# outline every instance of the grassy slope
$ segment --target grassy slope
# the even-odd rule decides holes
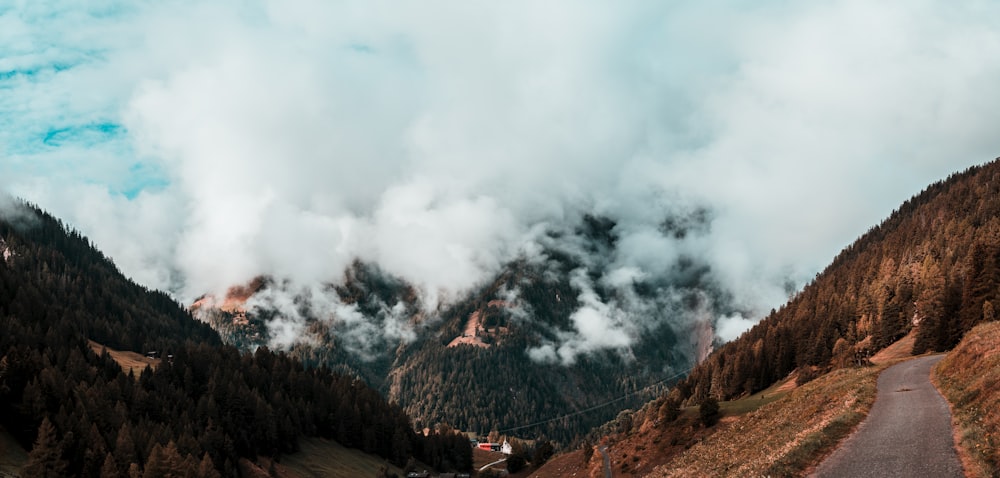
[[[686,449],[710,435],[715,429],[705,429],[697,425],[698,407],[686,407],[681,410],[681,418],[662,428],[648,421],[639,427],[639,432],[625,437],[615,436],[608,442],[615,476],[642,476],[667,463]],[[555,457],[529,476],[533,478],[543,478],[567,476],[591,477],[603,477],[603,467],[601,455],[595,451],[589,461],[585,461],[582,450],[575,450]],[[731,423],[740,416],[754,411],[783,397],[795,388],[794,378],[790,377],[765,390],[739,400],[719,402],[724,423]]]
[[[280,468],[282,476],[305,478],[316,477],[349,478],[367,476],[375,476],[380,466],[388,466],[390,472],[402,476],[404,475],[400,469],[375,456],[366,454],[358,450],[344,447],[337,442],[318,438],[300,438],[301,452],[286,456],[282,459]]]
[[[655,402],[636,413],[634,429],[625,436],[614,434],[607,437],[615,476],[747,476],[756,475],[793,476],[802,474],[824,457],[864,418],[874,401],[877,388],[877,376],[884,368],[912,357],[914,334],[909,334],[872,357],[873,367],[840,369],[797,388],[794,374],[753,395],[737,400],[720,402],[721,422],[714,427],[706,428],[698,424],[698,407],[685,407],[676,422],[662,423],[656,421]],[[573,474],[577,476],[601,476],[598,453],[587,463],[582,463],[582,452],[571,452],[578,455],[573,459],[556,459],[560,469],[549,470],[547,465],[531,476],[546,477]]]
[[[120,351],[109,348],[106,349],[113,360],[120,365],[126,374],[131,370],[137,377],[148,365],[155,369],[159,364],[162,359],[151,359],[139,353],[126,351]],[[105,346],[91,340],[88,341],[91,348],[96,354],[101,354]]]
[[[912,357],[912,352],[916,337],[916,327],[906,335],[897,341],[878,352],[870,358],[871,362],[879,365]]]
[[[595,452],[588,463],[584,461],[584,453],[580,450],[560,454],[552,458],[540,468],[531,472],[529,476],[532,478],[558,478],[574,476],[578,477],[603,476],[600,472],[602,468],[601,459],[601,455]]]
[[[675,477],[718,476],[793,476],[801,474],[829,451],[864,418],[875,399],[877,376],[884,366],[836,370],[796,389],[781,398],[750,413],[741,419],[719,425],[719,430],[693,446],[667,465],[657,468],[651,476]]]
[[[479,449],[473,449],[473,468],[478,470],[478,469],[487,464],[497,461],[507,457],[503,453],[483,450]],[[506,464],[502,464],[495,467],[499,469],[506,469]]]
[[[0,476],[7,476],[4,474],[17,475],[20,470],[27,461],[27,453],[17,442],[17,441],[2,428],[0,428]]]
[[[960,344],[935,368],[933,376],[936,385],[952,406],[953,420],[959,452],[968,476],[1000,476],[1000,322],[979,325],[967,333]]]

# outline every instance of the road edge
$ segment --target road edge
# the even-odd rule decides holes
[[[961,443],[960,427],[957,421],[957,413],[954,405],[943,391],[939,382],[938,371],[939,368],[947,357],[949,353],[944,353],[945,359],[943,359],[931,368],[930,379],[931,383],[946,402],[949,407],[953,446],[958,457],[962,470],[963,475],[967,478],[989,478],[982,474],[968,450]]]

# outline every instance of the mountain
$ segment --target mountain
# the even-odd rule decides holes
[[[953,350],[938,369],[938,387],[948,397],[965,436],[962,441],[967,456],[990,477],[1000,466],[993,446],[982,446],[996,441],[989,424],[998,423],[995,403],[1000,403],[993,371],[998,341],[995,305],[1000,297],[1000,158],[987,164],[973,167],[927,187],[841,252],[824,271],[785,304],[735,340],[719,347],[669,391],[633,412],[628,410],[590,435],[590,443],[599,440],[612,451],[616,475],[695,476],[799,475],[850,432],[873,404],[877,374],[895,360],[923,353]],[[602,468],[588,445],[582,459],[576,461],[574,471]],[[713,403],[721,403],[721,415],[705,415]]]
[[[414,285],[385,273],[375,264],[356,262],[339,279],[317,286],[299,288],[287,281],[266,277],[232,289],[225,297],[202,296],[192,307],[193,314],[214,326],[228,342],[248,351],[263,345],[286,348],[307,363],[358,375],[426,426],[442,423],[483,435],[493,432],[551,439],[566,443],[614,417],[621,409],[639,405],[663,390],[693,364],[698,353],[712,347],[709,307],[725,312],[726,298],[713,281],[708,266],[691,257],[681,257],[666,277],[628,277],[623,284],[609,284],[618,239],[615,221],[586,215],[572,231],[551,231],[541,240],[542,250],[506,264],[494,277],[463,295],[429,308]],[[676,236],[694,235],[708,227],[707,213],[696,211],[687,216],[664,219],[663,230]],[[606,336],[588,337],[579,330],[595,323],[615,326]]]
[[[404,411],[355,378],[320,367],[307,367],[295,358],[260,347],[253,354],[241,354],[237,348],[223,344],[220,336],[165,294],[143,288],[121,275],[114,264],[81,235],[35,207],[8,201],[0,209],[0,363],[0,428],[10,433],[29,454],[24,476],[235,476],[260,457],[279,457],[298,451],[300,437],[328,438],[402,466],[413,457],[440,470],[469,470],[472,455],[465,436],[449,433],[417,434]]]
[[[797,370],[802,382],[822,372],[861,363],[876,352],[915,329],[914,353],[949,350],[956,345],[967,331],[980,322],[996,320],[1000,286],[1000,159],[982,166],[976,166],[929,186],[845,249],[795,297],[736,340],[725,345],[691,372],[677,387],[682,398],[695,404],[709,397],[726,399],[756,392]]]

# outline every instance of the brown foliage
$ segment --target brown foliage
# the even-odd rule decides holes
[[[937,367],[935,376],[937,384],[952,405],[961,447],[972,468],[981,476],[998,476],[1000,472],[1000,323],[993,322],[978,326],[969,332],[963,340]]]
[[[905,203],[887,219],[843,250],[821,274],[788,302],[734,342],[727,343],[691,372],[677,387],[688,404],[698,403],[710,395],[724,400],[761,390],[799,368],[801,377],[812,375],[807,371],[864,365],[871,353],[897,341],[916,326],[915,353],[949,350],[973,326],[996,315],[992,308],[1000,296],[1000,162],[996,161],[983,166],[974,167],[932,185]]]

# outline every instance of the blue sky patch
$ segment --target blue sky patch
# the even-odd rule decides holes
[[[99,122],[78,126],[74,126],[55,128],[49,128],[43,136],[42,141],[45,145],[53,147],[58,147],[73,143],[86,146],[95,144],[119,138],[125,134],[126,130],[122,125],[112,122]]]
[[[121,187],[113,191],[121,194],[130,200],[134,199],[143,191],[159,191],[169,186],[170,182],[163,170],[158,166],[154,164],[142,162],[137,162],[129,168],[128,177],[122,182]]]

